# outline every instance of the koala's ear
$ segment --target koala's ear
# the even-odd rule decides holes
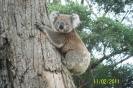
[[[72,22],[73,26],[73,28],[79,27],[78,26],[80,23],[80,19],[78,15],[73,13],[70,18]]]
[[[59,12],[57,11],[53,11],[50,15],[50,19],[52,23],[56,20],[59,15]]]

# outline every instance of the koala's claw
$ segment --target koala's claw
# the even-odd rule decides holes
[[[35,25],[36,28],[42,30],[44,29],[44,26],[40,23],[36,22]]]
[[[43,21],[42,24],[42,25],[46,25]]]
[[[67,64],[65,60],[62,60],[62,62],[65,66]]]
[[[69,63],[65,60],[62,61],[62,62],[67,68],[71,70],[73,67],[73,63]]]
[[[41,25],[40,23],[36,22],[35,25],[37,28]]]

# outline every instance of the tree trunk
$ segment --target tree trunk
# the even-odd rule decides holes
[[[48,25],[50,25],[49,16],[47,7],[46,2],[45,0],[0,0],[0,52],[0,88],[75,88],[70,72],[62,65],[61,60],[61,56],[57,49],[51,44],[45,35],[45,34],[35,28],[34,24],[37,22],[43,22]]]

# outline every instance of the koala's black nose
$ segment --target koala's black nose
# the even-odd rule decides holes
[[[64,29],[64,23],[62,21],[59,25],[59,29]]]

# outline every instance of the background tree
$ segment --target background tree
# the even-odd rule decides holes
[[[86,6],[77,2],[74,2],[70,0],[63,5],[60,2],[57,4],[50,3],[49,5],[50,11],[56,10],[62,13],[68,14],[75,13],[79,14],[81,20],[81,24],[77,31],[80,35],[86,46],[91,53],[92,59],[91,64],[88,69],[88,70],[89,71],[82,75],[78,78],[75,75],[74,77],[76,85],[81,88],[99,88],[99,85],[95,85],[93,81],[91,81],[97,78],[100,79],[119,79],[120,83],[114,84],[100,85],[100,88],[109,87],[113,86],[117,88],[118,87],[123,87],[125,86],[127,81],[126,80],[129,82],[128,86],[132,86],[131,82],[133,81],[127,79],[131,79],[132,79],[133,71],[129,68],[133,66],[128,64],[127,64],[123,66],[121,63],[130,58],[133,56],[133,33],[132,18],[130,14],[132,13],[132,7],[133,3],[132,0],[95,0],[89,1],[91,0],[85,0],[87,4]],[[127,70],[132,71],[128,73],[127,72],[129,71]],[[124,68],[128,68],[128,70],[127,69]],[[130,75],[130,77],[127,76]],[[123,72],[122,74],[120,73]]]
[[[43,22],[48,25],[50,25],[49,19],[49,15],[46,3],[46,1],[44,0],[0,0],[0,7],[1,5],[0,12],[0,88],[75,88],[71,75],[67,69],[63,66],[61,62],[61,58],[60,54],[56,48],[52,45],[44,34],[35,28],[34,24],[37,22]]]

